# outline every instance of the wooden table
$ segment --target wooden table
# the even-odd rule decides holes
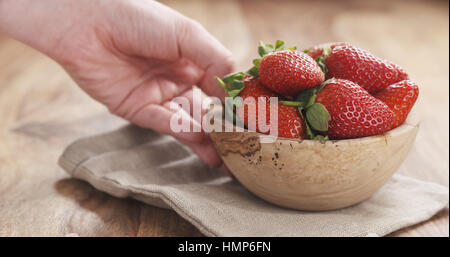
[[[197,230],[174,212],[153,207],[132,200],[115,198],[94,189],[86,183],[70,178],[56,164],[58,156],[69,143],[77,138],[113,129],[121,125],[123,121],[109,114],[104,107],[92,100],[79,89],[56,63],[28,47],[5,36],[0,36],[0,236],[62,236],[66,235],[99,236],[202,236]],[[382,1],[331,1],[327,2],[277,1],[206,1],[162,1],[170,6],[199,21],[234,53],[241,69],[247,68],[249,63],[256,53],[255,46],[259,40],[268,41],[283,39],[302,48],[321,42],[334,41],[348,41],[370,50],[380,56],[388,56],[393,61],[403,66],[421,86],[417,108],[421,118],[421,129],[414,148],[398,172],[416,178],[448,186],[449,180],[449,20],[448,1],[412,1],[391,3]],[[396,232],[393,236],[449,236],[449,213],[447,208],[427,222]]]

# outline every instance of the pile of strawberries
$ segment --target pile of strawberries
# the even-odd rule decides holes
[[[219,83],[228,93],[232,97],[240,96],[243,100],[252,97],[266,102],[266,122],[269,123],[271,107],[278,107],[278,120],[277,127],[279,137],[302,139],[314,139],[318,140],[355,138],[378,135],[397,127],[405,121],[418,96],[418,88],[417,84],[409,80],[408,74],[399,66],[389,61],[379,58],[364,50],[347,43],[335,43],[316,46],[300,52],[294,47],[285,49],[283,41],[278,40],[275,45],[260,43],[257,51],[262,58],[253,60],[254,66],[246,72],[240,72],[228,75],[221,79],[217,79]],[[235,114],[246,127],[261,132],[258,125],[258,111],[251,109],[246,105],[242,105],[235,108]],[[279,97],[278,106],[271,106],[270,97]],[[255,123],[255,127],[248,127]]]

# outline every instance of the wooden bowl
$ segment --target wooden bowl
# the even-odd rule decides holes
[[[419,128],[419,122],[412,111],[406,122],[400,126],[382,135],[353,139],[328,141],[298,140],[279,138],[273,143],[260,143],[261,133],[247,131],[243,132],[212,132],[211,137],[223,161],[240,183],[253,193],[269,202],[281,206],[301,210],[310,210],[314,211],[339,209],[356,204],[368,198],[384,185],[399,167],[412,147]]]

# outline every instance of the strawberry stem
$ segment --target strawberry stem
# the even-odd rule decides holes
[[[304,106],[304,103],[303,102],[291,101],[280,101],[280,103],[287,106],[302,107]]]
[[[218,77],[216,77],[216,80],[223,89],[224,87],[224,89],[227,93],[229,90],[227,86],[226,85],[223,80]]]

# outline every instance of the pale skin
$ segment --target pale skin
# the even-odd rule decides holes
[[[208,135],[202,132],[190,132],[174,133],[170,128],[170,118],[174,112],[169,106],[170,100],[178,96],[185,96],[192,101],[192,85],[200,87],[208,96],[224,97],[224,90],[214,82],[216,76],[222,76],[233,71],[233,61],[231,53],[198,23],[157,2],[148,0],[0,0],[0,31],[46,54],[60,64],[79,86],[83,90],[94,99],[105,105],[110,112],[140,126],[173,136],[189,147],[205,162],[214,167],[221,166],[221,161]],[[199,122],[190,117],[186,117],[193,126],[199,126]]]

